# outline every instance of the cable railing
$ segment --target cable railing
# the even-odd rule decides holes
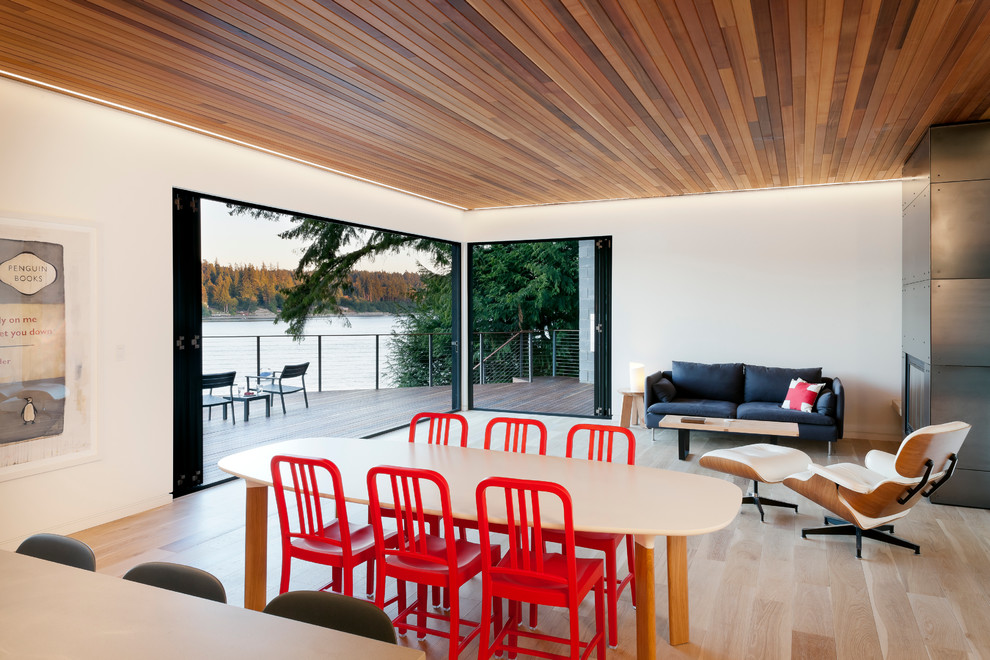
[[[279,370],[287,364],[310,363],[306,384],[316,390],[385,389],[414,386],[450,386],[453,361],[451,333],[370,333],[366,334],[321,334],[301,336],[298,341],[287,335],[203,336],[203,373],[237,371],[237,383],[243,383],[244,376]],[[481,332],[472,334],[472,382],[476,384],[505,383],[519,381],[531,382],[534,377],[549,376],[579,377],[579,330],[560,329],[551,331]]]
[[[452,349],[450,333],[391,333],[387,334],[332,334],[302,335],[298,341],[287,335],[203,336],[203,373],[237,371],[237,383],[244,383],[244,377],[282,369],[286,364],[311,363],[307,375],[307,386],[318,390],[385,389],[409,386],[449,386],[451,382]]]
[[[534,377],[549,376],[579,377],[579,331],[570,329],[506,332],[480,332],[472,334],[472,383],[477,384],[504,383],[523,381],[531,383]]]

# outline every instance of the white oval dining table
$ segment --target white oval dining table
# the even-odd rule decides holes
[[[654,580],[654,543],[657,536],[666,536],[669,643],[675,645],[689,642],[687,559],[687,537],[709,533],[726,527],[740,510],[742,492],[737,486],[722,479],[650,467],[431,444],[355,438],[313,437],[279,442],[233,454],[218,461],[221,470],[246,480],[245,608],[263,609],[266,596],[268,489],[272,484],[270,461],[275,454],[288,454],[328,458],[340,468],[346,501],[368,503],[366,476],[369,469],[379,465],[425,468],[441,473],[449,483],[452,513],[457,517],[472,520],[477,518],[475,491],[478,483],[491,475],[550,481],[564,485],[572,496],[574,528],[579,531],[631,534],[636,538],[635,570],[637,603],[637,658],[656,658],[656,630]]]

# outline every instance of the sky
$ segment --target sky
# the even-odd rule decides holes
[[[288,217],[278,222],[241,215],[231,217],[228,213],[225,204],[209,200],[202,200],[201,247],[202,258],[210,262],[217,261],[220,265],[251,264],[258,266],[263,263],[270,267],[295,269],[304,245],[303,241],[291,241],[279,238],[278,234],[294,226]],[[380,256],[372,262],[364,261],[358,263],[357,270],[367,270],[401,272],[418,270],[416,258],[411,252],[407,254]]]

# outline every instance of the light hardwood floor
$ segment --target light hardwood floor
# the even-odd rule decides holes
[[[925,500],[895,526],[898,534],[922,545],[922,555],[864,539],[863,560],[855,559],[853,538],[819,537],[801,540],[800,528],[820,525],[823,510],[780,485],[762,486],[761,495],[800,503],[800,512],[769,508],[763,525],[754,507],[745,505],[736,520],[721,532],[688,539],[691,643],[673,648],[667,644],[665,553],[662,541],[656,551],[658,658],[764,659],[783,658],[902,659],[990,658],[990,511],[934,505]],[[206,569],[222,580],[234,605],[243,603],[244,485],[238,481],[181,498],[164,507],[74,534],[95,549],[99,571],[119,576],[136,563],[153,560],[175,561]],[[649,430],[637,429],[637,463],[667,469],[708,474],[732,480],[747,491],[749,483],[698,467],[698,457],[710,449],[762,441],[759,437],[692,434],[692,454],[683,462],[676,459],[676,432],[657,432],[655,442]],[[830,458],[819,443],[787,441],[821,463],[860,461],[870,449],[896,450],[896,445],[847,439],[839,442]],[[607,656],[618,659],[635,657],[635,614],[626,591],[619,602],[620,645]],[[293,568],[292,589],[317,588],[330,579],[322,568],[298,562]],[[277,593],[279,566],[277,520],[273,503],[269,525],[269,599]],[[551,431],[550,454],[563,455],[566,430],[580,419],[542,416]],[[412,635],[399,643],[425,649],[429,658],[446,658],[447,642],[434,636],[419,641]],[[480,581],[476,578],[461,591],[465,618],[479,616]],[[485,423],[494,413],[469,412],[471,446],[480,446]],[[565,631],[563,618],[543,607],[540,629]],[[363,442],[406,438],[404,430]],[[583,607],[583,621],[593,621],[590,597]],[[655,506],[678,506],[678,501],[657,502]],[[474,657],[476,641],[462,657]],[[352,514],[362,520],[363,508]],[[363,572],[355,582],[363,584]]]

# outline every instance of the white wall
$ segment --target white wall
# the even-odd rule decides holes
[[[459,241],[610,235],[614,236],[613,367],[616,389],[624,388],[628,361],[643,361],[651,368],[668,367],[672,359],[825,367],[825,374],[841,376],[848,389],[847,436],[896,433],[896,423],[888,403],[899,392],[900,302],[900,185],[893,183],[473,212],[467,213],[327,173],[193,133],[0,78],[0,217],[47,219],[91,225],[98,231],[97,315],[98,327],[98,461],[0,482],[0,547],[11,547],[22,537],[38,531],[72,532],[169,501],[172,450],[171,191],[175,187],[302,212]]]
[[[672,360],[707,362],[742,362],[772,366],[822,366],[824,375],[840,377],[846,389],[846,436],[883,439],[897,435],[898,421],[889,402],[899,396],[901,329],[900,182],[801,188],[467,212],[471,241],[611,235],[613,239],[613,389],[628,389],[628,362],[643,362],[649,372],[670,368]],[[613,411],[622,400],[613,392]]]
[[[0,482],[0,547],[9,547],[22,537],[38,531],[71,532],[170,501],[172,436],[172,343],[171,194],[174,187],[388,228],[460,240],[462,212],[148,120],[0,78],[0,217],[51,219],[96,227],[99,259],[96,313],[98,328],[97,410],[99,461]]]

